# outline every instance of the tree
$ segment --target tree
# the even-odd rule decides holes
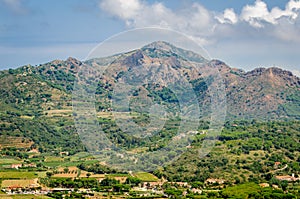
[[[68,167],[64,168],[64,173],[68,173],[69,171]]]
[[[50,178],[53,174],[53,172],[46,172],[47,177]]]
[[[136,186],[140,183],[141,183],[141,180],[139,178],[133,177],[128,177],[125,182],[127,184],[133,185]]]
[[[119,184],[120,182],[118,180],[110,178],[107,178],[103,179],[100,183],[101,186],[112,186],[116,184]]]
[[[91,175],[91,173],[87,173],[86,176],[89,178]]]

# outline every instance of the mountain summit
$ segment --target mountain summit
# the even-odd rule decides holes
[[[192,51],[179,48],[167,42],[163,41],[156,41],[142,47],[141,50],[145,52],[149,55],[152,56],[156,56],[158,57],[164,54],[167,55],[172,56],[173,55],[179,56],[189,61],[201,62],[201,63],[209,61],[202,56]],[[157,51],[156,52],[156,53],[153,52]],[[162,53],[157,53],[160,52]]]

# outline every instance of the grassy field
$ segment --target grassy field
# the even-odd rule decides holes
[[[82,159],[84,160],[74,162],[68,161],[62,163],[61,166],[68,167],[72,166],[76,166],[80,164],[80,163],[93,164],[99,162],[99,161],[95,159],[90,160],[86,160]]]
[[[34,172],[23,172],[13,171],[9,171],[7,172],[0,172],[0,179],[32,179],[38,177],[38,175]]]
[[[72,114],[72,110],[70,109],[64,109],[60,110],[56,109],[58,110],[50,110],[44,111],[44,115],[45,114],[49,117],[57,116],[60,117],[66,117],[66,116],[68,117],[72,115],[71,112]]]
[[[2,168],[6,167],[6,168],[11,166],[11,164],[17,164],[22,163],[22,161],[16,160],[12,158],[0,158],[0,167],[4,167]]]
[[[46,175],[46,171],[41,171],[43,172],[36,172],[37,176],[40,178],[44,178],[48,175]]]
[[[134,176],[145,182],[154,182],[158,181],[158,178],[152,174],[145,172],[137,172],[139,173],[135,173]]]
[[[84,159],[80,161],[55,161],[43,162],[43,165],[47,167],[69,167],[76,166],[82,163],[96,163],[99,161],[97,160],[84,160]],[[55,160],[54,158],[51,160]]]
[[[89,153],[85,152],[81,152],[76,154],[72,156],[71,156],[70,160],[71,162],[75,162],[79,161],[84,158],[85,159],[89,158],[90,155],[92,157]]]
[[[4,164],[2,165],[7,164],[17,164],[22,162],[11,158],[0,158],[0,165]]]
[[[51,167],[52,168],[57,167],[61,165],[61,162],[44,162],[43,165],[47,167]]]
[[[45,162],[62,162],[64,159],[60,157],[52,156],[46,156],[45,158]]]

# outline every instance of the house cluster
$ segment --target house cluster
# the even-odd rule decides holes
[[[290,177],[290,175],[278,176],[275,177],[275,178],[281,181],[290,181],[288,182],[300,181],[300,177],[295,177],[295,176],[293,173]]]
[[[260,187],[265,188],[270,187],[270,184],[268,183],[260,183],[260,185],[259,183]],[[279,186],[274,184],[272,184],[272,188],[277,189],[279,189]]]
[[[61,192],[65,192],[69,193],[74,192],[74,188],[59,188],[61,187],[53,188],[41,187],[39,184],[35,183],[29,184],[25,186],[17,183],[14,184],[9,186],[6,186],[2,187],[2,191],[9,195],[21,194],[25,194],[43,195],[47,195],[48,193]],[[93,193],[93,191],[89,189],[86,189],[82,188],[75,191],[78,193]]]
[[[210,184],[219,184],[220,185],[225,183],[225,180],[221,179],[209,178],[205,181],[205,183]]]
[[[36,164],[32,163],[28,164],[12,164],[11,163],[10,168],[14,169],[25,168],[31,167],[34,168],[36,167]]]
[[[32,194],[41,193],[41,186],[38,182],[38,178],[31,180],[3,180],[1,185],[2,189],[2,191],[8,194]]]
[[[141,183],[139,187],[134,187],[133,190],[136,191],[141,192],[139,195],[139,197],[151,197],[152,194],[157,195],[163,195],[166,197],[169,197],[165,194],[164,194],[163,187],[164,184],[167,183],[174,186],[179,187],[187,188],[189,191],[190,192],[197,194],[201,194],[202,192],[202,190],[197,188],[192,188],[192,187],[189,183],[185,182],[168,182],[165,180],[160,180],[162,181],[152,182],[145,182]],[[185,195],[189,192],[184,190],[183,195]]]

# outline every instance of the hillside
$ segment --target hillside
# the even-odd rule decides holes
[[[36,66],[28,65],[0,72],[0,175],[1,187],[9,189],[17,183],[21,183],[25,191],[35,181],[47,189],[62,189],[75,188],[70,197],[83,196],[82,188],[104,198],[112,197],[131,198],[144,198],[145,193],[152,198],[299,198],[300,164],[300,79],[288,71],[277,68],[260,68],[247,72],[231,67],[219,60],[208,60],[194,52],[178,48],[165,42],[155,42],[141,48],[125,53],[103,58],[96,58],[85,61],[80,61],[70,57],[66,60],[57,60]],[[207,140],[211,140],[215,137],[209,127],[216,127],[215,123],[210,121],[210,114],[215,111],[213,117],[222,120],[222,110],[226,111],[226,117],[220,128],[220,134],[214,146],[206,156],[200,156],[199,151]],[[84,142],[88,131],[84,128],[78,128],[77,119],[84,124],[100,124],[88,142]],[[87,106],[75,96],[81,87],[85,88],[81,94],[87,102],[92,102],[92,106]],[[54,198],[63,198],[64,191],[54,191],[47,194]],[[99,139],[99,126],[105,135],[105,140]],[[198,127],[188,122],[200,119]],[[222,101],[222,97],[226,97],[226,104]],[[96,119],[89,117],[95,113]],[[109,147],[116,147],[115,152]],[[151,172],[134,172],[142,170]],[[199,106],[194,106],[195,100]],[[154,109],[152,101],[156,103]],[[122,86],[127,84],[134,86]]]
[[[125,78],[128,73],[142,74],[144,70],[147,75],[142,77],[157,81],[161,85],[145,84],[134,94],[135,104],[131,110],[139,114],[134,120],[141,125],[149,123],[149,117],[144,114],[148,102],[138,101],[139,97],[147,94],[157,102],[163,104],[175,116],[179,109],[179,101],[171,90],[166,87],[168,83],[177,83],[183,78],[188,80],[193,87],[200,103],[200,110],[203,114],[203,121],[209,113],[209,86],[214,84],[208,81],[211,74],[205,73],[206,69],[211,68],[218,70],[224,80],[227,104],[227,115],[226,120],[241,119],[250,120],[254,119],[261,120],[296,120],[300,118],[300,79],[290,72],[277,68],[259,68],[249,72],[231,68],[221,61],[215,60],[206,60],[201,56],[191,51],[183,50],[165,42],[155,42],[140,49],[106,58],[88,60],[84,62],[69,57],[66,61],[58,60],[36,66],[25,66],[0,72],[0,119],[0,130],[2,135],[28,137],[44,150],[55,150],[57,143],[62,148],[56,149],[62,151],[73,145],[74,151],[83,150],[84,146],[74,147],[80,142],[75,130],[72,115],[72,93],[74,81],[82,69],[88,68],[109,66],[101,80],[97,83],[95,107],[99,117],[103,119],[99,122],[105,125],[111,124],[106,133],[113,137],[118,137],[117,141],[127,148],[130,141],[132,147],[140,145],[140,140],[120,134],[120,129],[115,126],[115,122],[109,115],[111,108],[111,98],[115,84]],[[158,141],[161,135],[152,141]],[[198,67],[203,67],[200,74]],[[170,120],[170,124],[175,123]],[[141,73],[141,64],[143,68]]]

